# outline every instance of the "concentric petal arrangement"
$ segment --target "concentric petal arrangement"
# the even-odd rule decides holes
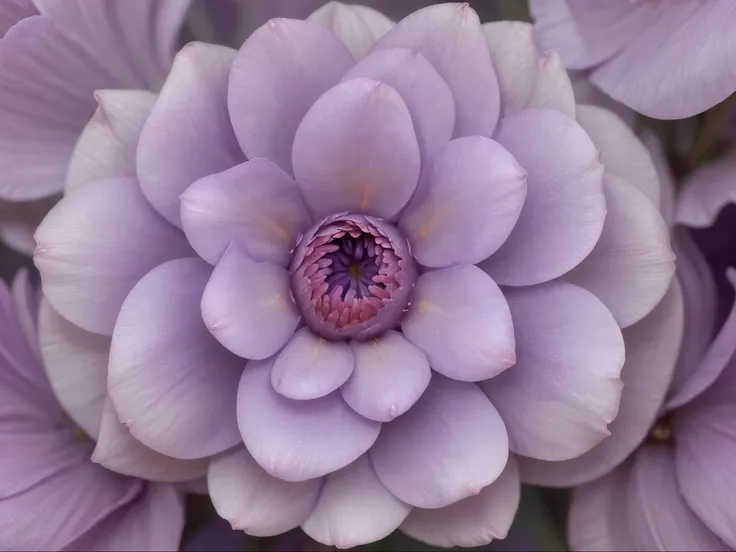
[[[80,176],[67,181],[67,193],[38,229],[35,259],[50,307],[76,328],[80,355],[86,340],[109,340],[107,387],[113,412],[152,459],[136,456],[129,473],[209,458],[208,486],[215,507],[234,527],[256,536],[274,535],[299,526],[319,542],[344,548],[376,541],[400,527],[416,539],[440,545],[478,545],[506,535],[520,498],[516,455],[543,460],[566,460],[584,454],[607,436],[621,399],[625,344],[622,329],[643,320],[661,301],[672,283],[674,264],[666,227],[658,211],[659,187],[656,175],[643,177],[630,165],[649,155],[633,134],[609,112],[575,106],[571,85],[555,54],[538,54],[528,24],[481,24],[468,4],[442,4],[417,11],[388,30],[367,50],[332,32],[334,21],[273,19],[253,33],[239,50],[193,42],[182,48],[160,93],[106,90],[98,94],[99,109],[78,142],[72,161]],[[100,144],[91,129],[97,124],[110,129],[116,143]],[[95,182],[87,177],[90,164],[99,169]],[[463,512],[481,512],[470,524]],[[613,116],[613,127],[597,124]]]

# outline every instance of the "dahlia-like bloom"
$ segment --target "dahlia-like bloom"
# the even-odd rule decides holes
[[[2,402],[0,421],[0,550],[173,550],[178,548],[184,522],[184,508],[180,492],[171,485],[148,482],[109,471],[96,463],[103,456],[116,456],[122,451],[129,459],[131,448],[140,450],[141,445],[132,439],[101,399],[98,409],[73,405],[85,424],[81,425],[67,416],[55,398],[56,384],[60,381],[72,384],[67,378],[64,356],[78,330],[48,309],[41,308],[40,323],[57,328],[56,341],[39,343],[37,335],[39,304],[37,292],[30,286],[25,270],[17,276],[11,291],[0,281],[0,395]],[[88,363],[105,362],[93,353],[85,357]],[[106,341],[96,336],[94,345]],[[42,357],[52,361],[43,366]],[[78,379],[76,387],[87,383]]]
[[[513,22],[482,25],[468,5],[442,4],[412,13],[369,46],[333,32],[345,27],[339,19],[272,20],[254,32],[239,50],[193,42],[182,49],[160,94],[109,91],[99,95],[100,107],[79,141],[72,165],[116,158],[136,179],[110,163],[104,181],[68,180],[67,193],[39,227],[35,258],[50,305],[84,334],[111,337],[107,387],[114,410],[136,440],[170,459],[209,459],[208,486],[215,507],[234,527],[255,535],[274,535],[298,526],[318,542],[345,547],[376,541],[398,528],[420,540],[439,545],[477,545],[505,536],[519,501],[516,455],[547,460],[575,458],[603,440],[619,406],[624,347],[621,329],[640,322],[665,297],[675,270],[666,227],[659,213],[660,187],[649,154],[623,122],[603,109],[575,105],[571,84],[556,55],[536,52],[528,25]],[[108,126],[118,139],[115,150],[93,139],[96,125]]]
[[[3,0],[0,4],[0,148],[0,239],[16,250],[30,254],[35,246],[32,236],[38,224],[63,190],[70,158],[80,134],[95,110],[94,91],[102,89],[135,89],[158,90],[163,83],[172,62],[183,20],[191,0]],[[113,140],[111,135],[99,135],[100,140]]]
[[[535,37],[541,47],[558,51],[569,70],[591,69],[590,78],[594,85],[616,100],[647,116],[662,119],[676,119],[688,117],[706,110],[725,99],[736,91],[736,64],[733,60],[733,52],[736,48],[736,4],[730,0],[607,0],[603,2],[584,0],[530,0],[530,9],[535,22]]]

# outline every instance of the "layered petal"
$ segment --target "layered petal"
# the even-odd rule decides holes
[[[352,376],[340,390],[344,399],[353,410],[367,418],[383,422],[388,422],[406,412],[420,397],[430,383],[431,371],[427,358],[419,348],[412,344],[399,332],[390,331],[371,341],[352,341],[350,345],[355,361],[355,366]]]
[[[622,331],[626,348],[626,358],[621,375],[624,385],[618,414],[608,427],[611,434],[588,452],[567,461],[550,462],[523,457],[519,458],[522,481],[537,485],[558,487],[579,485],[603,476],[622,463],[645,439],[659,414],[673,374],[683,334],[684,317],[682,293],[678,284],[674,282],[660,304],[644,320]]]
[[[608,435],[607,426],[617,415],[623,386],[620,377],[625,355],[624,342],[621,331],[610,313],[600,301],[588,291],[570,284],[554,282],[541,286],[505,291],[511,310],[516,338],[516,365],[504,373],[480,385],[499,411],[508,429],[511,452],[543,460],[567,460],[586,452]]]
[[[560,276],[575,267],[591,252],[602,232],[606,211],[602,182],[603,168],[595,146],[583,128],[567,116],[549,109],[526,109],[501,121],[495,137],[516,159],[527,172],[527,195],[519,220],[503,246],[481,265],[500,285],[529,285],[544,282]]]
[[[498,120],[500,99],[497,79],[477,13],[466,4],[443,4],[431,6],[417,11],[406,17],[381,39],[377,42],[372,51],[395,47],[415,49],[429,60],[448,84],[455,99],[456,115],[454,137],[476,135],[491,136]]]
[[[201,257],[213,265],[217,263],[231,241],[237,240],[253,259],[284,265],[288,263],[298,234],[310,225],[311,220],[294,181],[274,164],[265,159],[254,159],[218,174],[204,177],[188,187],[181,197],[181,219],[184,230],[191,245]]]
[[[32,0],[11,0],[0,5],[0,38],[2,38],[9,29],[15,24],[25,18],[39,14]]]
[[[572,85],[558,54],[553,51],[539,52],[534,42],[532,34],[532,26],[528,23],[516,21],[489,22],[482,26],[490,52],[499,85],[501,101],[501,118],[527,108],[540,107],[554,109],[574,118],[576,110]]]
[[[424,166],[417,194],[401,217],[400,227],[411,243],[413,256],[423,265],[434,268],[460,264],[475,264],[487,258],[500,248],[512,232],[522,210],[527,190],[526,173],[513,157],[498,143],[488,138],[473,136],[453,140],[438,151]]]
[[[302,526],[305,533],[313,539],[323,544],[343,549],[372,543],[386,537],[399,527],[411,510],[411,506],[404,503],[392,495],[379,481],[366,455],[362,457],[344,468],[328,475],[314,509]]]
[[[8,202],[0,201],[0,241],[9,248],[22,254],[31,257],[37,244],[33,236],[36,230],[48,212],[57,202],[59,197],[55,195],[44,199],[26,202]]]
[[[508,460],[507,432],[500,415],[475,384],[455,381],[435,374],[430,384],[420,400],[404,415],[383,427],[381,434],[369,454],[378,478],[391,493],[402,501],[420,508],[440,508],[478,494],[500,476]]]
[[[249,535],[261,537],[277,535],[298,527],[310,515],[322,487],[323,480],[319,478],[298,482],[288,482],[269,475],[256,462],[245,448],[241,447],[212,459],[208,474],[208,487],[213,504],[219,515],[231,523],[233,529],[245,531]]]
[[[320,97],[308,111],[296,132],[292,157],[295,177],[305,201],[316,219],[343,211],[353,211],[391,219],[405,206],[415,189],[420,171],[420,153],[410,113],[399,93],[392,87],[380,81],[366,78],[355,78],[339,84]]]
[[[204,290],[201,302],[202,318],[211,334],[225,347],[240,357],[252,359],[264,359],[270,357],[282,348],[292,336],[301,318],[290,294],[289,274],[283,267],[267,262],[255,262],[245,253],[237,242],[232,243],[218,262]]]
[[[459,501],[443,508],[433,509],[414,508],[401,526],[401,530],[412,538],[434,546],[450,548],[456,546],[466,547],[483,546],[495,539],[504,539],[507,535],[519,505],[521,488],[516,460],[512,455],[501,475],[490,485],[481,490],[479,494]]]
[[[347,47],[331,32],[315,22],[286,19],[271,19],[247,39],[236,56],[230,76],[228,95],[228,106],[233,127],[241,148],[248,158],[266,157],[288,173],[292,173],[292,146],[297,128],[311,106],[325,92],[337,83],[342,76],[355,62]]]
[[[271,381],[274,389],[287,398],[299,400],[311,400],[328,395],[344,384],[353,373],[354,359],[350,346],[345,341],[328,341],[314,334],[308,327],[301,328],[278,355],[271,373]]]
[[[493,280],[476,267],[466,265],[428,272],[420,276],[414,287],[411,305],[400,324],[405,337],[426,354],[432,368],[443,375],[460,381],[478,381],[494,377],[516,363],[514,328],[510,311],[503,294]]]
[[[343,81],[361,77],[373,79],[387,84],[399,92],[411,115],[421,152],[425,156],[431,154],[451,139],[455,122],[455,107],[454,98],[448,85],[426,58],[416,50],[408,48],[387,48],[373,53],[358,63],[343,77]]]
[[[64,197],[50,212],[39,227],[35,235],[38,245],[35,252],[34,261],[41,274],[45,295],[56,311],[69,321],[90,332],[111,335],[117,317],[123,301],[135,284],[150,270],[166,261],[191,255],[191,251],[183,235],[165,221],[150,207],[140,191],[136,181],[128,178],[116,178],[86,186]],[[141,247],[141,235],[146,237],[145,247]]]
[[[208,332],[200,315],[200,298],[212,269],[199,259],[179,259],[162,264],[142,278],[125,300],[116,324],[111,346],[108,379],[108,393],[119,416],[133,436],[147,446],[162,454],[184,459],[205,458],[231,447],[240,441],[236,420],[237,382],[242,371],[243,361],[227,352]]]
[[[725,206],[732,203],[736,203],[736,154],[732,154],[698,168],[687,177],[678,195],[676,217],[677,222],[694,228],[704,228],[714,224],[718,215]]]
[[[227,105],[228,81],[236,51],[228,47],[194,42],[187,44],[177,55],[168,77],[141,133],[137,151],[137,172],[144,195],[157,211],[172,224],[181,227],[180,204],[179,197],[189,185],[202,177],[228,169],[245,160],[232,130]]]
[[[238,422],[244,443],[256,462],[271,475],[285,481],[304,481],[325,475],[348,465],[368,450],[376,439],[381,428],[381,424],[364,418],[352,411],[337,393],[309,401],[297,401],[285,398],[274,390],[271,384],[271,372],[274,362],[273,358],[267,360],[250,362],[243,373],[238,390]]]
[[[310,15],[307,20],[317,23],[331,30],[347,47],[356,60],[365,56],[377,40],[388,32],[394,25],[392,21],[382,13],[370,7],[361,5],[350,5],[331,0]]]

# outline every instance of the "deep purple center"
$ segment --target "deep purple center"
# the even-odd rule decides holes
[[[411,289],[416,277],[416,269],[406,240],[393,225],[377,218],[354,214],[345,213],[329,217],[313,228],[300,239],[292,264],[292,293],[306,321],[317,334],[328,339],[358,338],[369,339],[395,327],[408,306]]]

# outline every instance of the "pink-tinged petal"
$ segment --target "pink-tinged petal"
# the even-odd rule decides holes
[[[578,487],[574,491],[568,519],[568,539],[571,550],[578,552],[609,552],[615,550],[625,551],[636,550],[626,515],[627,486],[630,478],[631,466],[630,462],[592,482]]]
[[[340,390],[344,399],[353,410],[367,418],[383,422],[388,422],[409,410],[420,397],[430,383],[431,371],[427,358],[419,348],[407,341],[400,332],[390,331],[373,340],[369,341],[352,341],[350,345],[355,359],[355,368],[351,377]]]
[[[44,366],[56,398],[64,410],[85,433],[96,440],[98,436],[107,389],[107,370],[110,345],[110,337],[90,333],[72,324],[58,314],[45,299],[41,304],[39,319],[39,339]]]
[[[273,389],[271,383],[271,372],[274,362],[272,358],[267,360],[250,362],[243,373],[238,390],[238,422],[244,443],[254,458],[268,473],[285,481],[303,481],[322,476],[344,467],[366,452],[374,444],[382,424],[361,417],[349,408],[337,393],[309,401],[297,401],[285,398]]]
[[[393,495],[405,502],[419,508],[440,508],[478,494],[500,476],[508,460],[508,440],[504,423],[495,408],[475,384],[455,381],[435,373],[429,386],[419,401],[404,415],[383,427],[381,434],[369,454],[378,478]]]
[[[322,478],[312,479],[300,482],[288,482],[269,475],[256,462],[245,448],[241,447],[212,459],[208,473],[208,486],[213,504],[219,515],[231,523],[233,528],[258,537],[274,536],[295,528],[305,521],[313,509],[322,486]]]
[[[542,53],[537,48],[532,37],[532,24],[516,21],[503,21],[483,24],[482,28],[488,45],[500,88],[501,104],[501,116],[505,117],[526,108],[541,107],[553,109],[575,118],[575,97],[570,80],[558,54],[552,51]]]
[[[651,130],[645,129],[640,132],[639,138],[649,152],[656,171],[658,176],[660,192],[659,201],[660,211],[665,221],[669,228],[673,227],[675,220],[675,183],[671,168],[662,144],[658,137]],[[678,193],[682,194],[682,190]]]
[[[517,361],[515,366],[504,373],[481,384],[507,425],[512,452],[543,460],[567,460],[588,451],[610,433],[606,429],[618,412],[623,386],[620,378],[625,355],[624,342],[621,332],[612,315],[593,294],[577,286],[560,282],[553,282],[546,285],[505,291],[514,322]]]
[[[526,109],[501,121],[495,137],[516,159],[527,172],[527,195],[519,220],[503,246],[481,265],[500,285],[530,285],[544,282],[560,276],[578,265],[593,249],[602,232],[606,211],[603,189],[603,166],[599,159],[597,149],[583,128],[564,114],[548,109]]]
[[[296,330],[300,317],[290,293],[288,272],[282,267],[268,262],[255,262],[234,241],[227,249],[217,264],[204,290],[201,302],[202,319],[213,336],[226,348],[241,357],[251,359],[264,359],[273,355],[284,346]]]
[[[318,500],[312,513],[302,525],[304,532],[313,539],[325,545],[344,549],[376,542],[388,536],[399,527],[411,510],[411,506],[402,502],[391,494],[379,481],[367,457],[363,456],[350,465],[327,476]]]
[[[513,365],[516,361],[514,329],[510,311],[503,294],[493,280],[476,267],[466,265],[428,272],[419,277],[414,287],[411,306],[401,322],[401,328],[406,338],[424,352],[434,370],[450,378],[463,381],[479,381],[494,377]]]
[[[623,462],[645,439],[659,414],[672,377],[682,338],[684,320],[682,293],[678,284],[674,282],[662,301],[646,318],[622,332],[626,348],[626,359],[621,375],[624,385],[618,414],[608,427],[611,434],[588,452],[570,460],[551,462],[523,457],[519,459],[522,480],[526,483],[552,487],[567,487],[583,484],[605,475]]]
[[[137,173],[143,193],[156,210],[172,224],[181,227],[180,204],[179,197],[189,185],[202,177],[228,169],[245,160],[232,130],[227,105],[228,79],[236,51],[228,47],[194,42],[187,44],[177,55],[168,77],[141,133],[137,151]]]
[[[477,13],[466,3],[435,5],[416,11],[401,21],[374,46],[373,52],[387,48],[413,48],[426,57],[448,84],[455,98],[456,114],[454,137],[474,135],[491,136],[498,120],[500,99],[497,79]]]
[[[7,31],[20,20],[39,14],[32,0],[9,0],[0,4],[0,39],[4,36]]]
[[[112,552],[122,550],[134,550],[164,552],[178,549],[185,521],[185,512],[183,498],[171,485],[149,484],[138,497],[103,520],[68,546],[67,550],[92,550],[104,552]]]
[[[236,240],[244,247],[252,259],[287,265],[298,234],[310,226],[311,220],[294,181],[273,163],[261,158],[238,165],[221,173],[204,177],[188,187],[181,197],[181,219],[184,230],[191,245],[203,259],[214,265],[218,262],[230,242]]]
[[[44,199],[18,203],[0,201],[0,241],[9,248],[26,256],[31,257],[37,244],[33,236],[37,228],[51,208],[58,202],[59,196],[55,195]]]
[[[644,318],[660,301],[669,288],[675,272],[675,256],[671,248],[669,231],[655,204],[635,186],[620,176],[607,170],[604,175],[604,189],[606,200],[607,213],[601,237],[589,256],[562,278],[592,292],[608,307],[621,328],[628,327]]]
[[[41,360],[41,355],[38,332],[39,314],[40,303],[43,297],[41,291],[31,279],[30,269],[21,266],[13,277],[10,287],[10,292],[19,327],[31,351],[37,360]],[[45,379],[39,374],[39,383],[46,383]]]
[[[401,526],[400,530],[415,539],[433,546],[450,548],[455,546],[466,547],[484,546],[496,539],[504,539],[507,535],[519,505],[521,489],[516,459],[511,455],[502,473],[492,484],[484,488],[478,495],[467,498],[445,507],[436,509],[425,509],[415,508]]]
[[[721,159],[704,165],[696,170],[687,177],[678,195],[676,217],[677,222],[694,228],[704,228],[713,225],[718,215],[725,206],[736,202],[736,154],[731,154]]]
[[[74,324],[90,332],[111,335],[121,304],[135,284],[150,270],[166,261],[191,255],[191,251],[183,235],[159,216],[148,204],[141,192],[136,181],[128,178],[116,178],[86,186],[64,197],[50,212],[39,227],[35,235],[38,245],[35,252],[34,261],[41,274],[45,295],[56,311]],[[141,243],[141,236],[145,236],[145,248]]]
[[[315,218],[319,218],[343,211],[354,211],[387,218],[393,217],[405,206],[415,189],[420,171],[420,154],[410,112],[398,92],[386,83],[366,78],[355,78],[337,85],[319,98],[307,113],[296,132],[294,140],[293,159],[294,173],[302,195]]]
[[[333,392],[345,383],[353,372],[354,363],[353,354],[348,343],[341,341],[328,341],[314,334],[308,327],[301,328],[278,355],[271,373],[271,381],[274,389],[287,398],[298,400],[308,400],[323,397]]]
[[[232,123],[238,142],[248,158],[266,157],[288,173],[292,174],[292,147],[296,130],[309,109],[319,97],[338,82],[354,63],[354,59],[344,44],[329,30],[314,22],[288,19],[272,19],[248,37],[238,53],[231,71],[228,94],[228,106]]]
[[[122,422],[118,419],[118,415],[108,398],[104,404],[99,432],[91,459],[96,463],[117,473],[152,481],[169,482],[188,481],[204,475],[207,471],[208,459],[182,460],[163,455],[147,447],[132,437]]]
[[[628,524],[636,550],[691,550],[726,551],[732,549],[711,532],[683,498],[684,489],[678,485],[675,468],[675,451],[668,445],[649,444],[641,448],[635,456],[627,490],[628,498],[624,507],[628,518]],[[730,504],[726,514],[731,524],[729,528],[720,526],[731,538],[730,542],[733,547],[733,511],[732,506],[733,494],[722,494]]]
[[[454,98],[448,85],[424,56],[416,50],[408,48],[389,48],[375,52],[361,61],[343,77],[343,81],[361,77],[368,78],[383,82],[394,88],[406,103],[412,118],[421,152],[425,156],[431,154],[451,139],[455,122],[455,107]]]
[[[440,149],[425,165],[417,194],[401,217],[400,227],[411,243],[413,254],[422,265],[435,268],[461,264],[475,264],[489,257],[503,245],[519,218],[526,195],[526,173],[513,157],[497,142],[480,135],[453,140]]]
[[[679,119],[686,118],[706,110],[729,97],[736,88],[736,66],[732,62],[731,56],[736,46],[736,36],[732,31],[736,18],[736,4],[725,0],[717,0],[705,6],[697,2],[682,2],[675,9],[659,4],[659,13],[643,32],[636,35],[619,54],[591,74],[591,81],[614,99],[647,116],[659,119]]]
[[[605,166],[607,173],[612,172],[634,185],[641,191],[658,207],[660,206],[660,188],[659,177],[651,154],[631,129],[614,113],[604,108],[592,105],[578,105],[577,116],[578,122],[588,134],[596,147],[600,150],[600,160]]]
[[[243,361],[227,352],[208,332],[200,315],[200,299],[212,269],[199,259],[177,259],[160,265],[143,277],[130,293],[122,306],[112,338],[108,378],[108,392],[120,419],[135,438],[161,454],[183,459],[203,458],[226,450],[240,441],[236,420],[237,382],[242,371]]]
[[[363,58],[373,46],[375,42],[393,28],[394,24],[386,15],[370,7],[361,5],[350,5],[335,1],[331,1],[322,6],[310,15],[307,20],[317,23],[331,30],[347,47],[356,60]]]

